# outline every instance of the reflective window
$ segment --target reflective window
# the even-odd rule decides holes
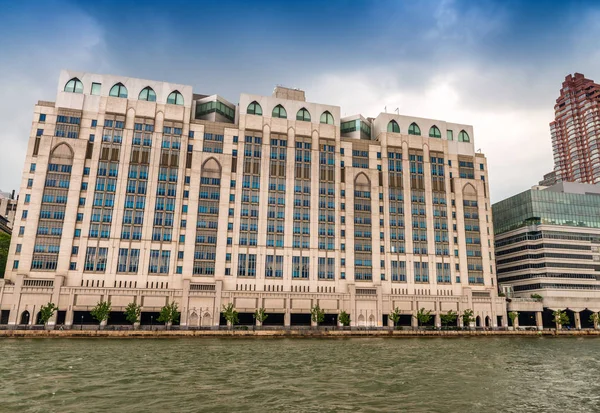
[[[92,83],[91,90],[91,95],[100,95],[101,88],[101,84],[99,83]]]
[[[145,87],[140,93],[138,97],[138,101],[139,100],[154,102],[156,101],[156,95],[154,91],[151,87]]]
[[[83,85],[81,81],[77,78],[72,78],[74,79],[69,80],[65,86],[64,90],[65,92],[76,93],[83,93]]]
[[[332,125],[334,124],[334,120],[333,117],[329,111],[324,111],[320,118],[320,123],[324,124],[328,124]]]
[[[253,101],[253,102],[249,104],[247,110],[247,114],[262,116],[262,109],[260,105],[255,101]]]
[[[398,124],[395,120],[392,120],[388,123],[387,128],[387,132],[398,133],[400,133],[400,128]]]
[[[112,97],[127,98],[128,96],[127,88],[121,83],[116,83],[111,89],[108,95]]]
[[[458,137],[458,141],[461,142],[470,142],[470,138],[468,134],[463,130],[459,133]]]
[[[451,130],[447,130],[447,140],[452,141],[453,139],[453,131]]]
[[[420,128],[419,127],[416,123],[412,123],[409,127],[408,134],[411,135],[415,135],[420,136],[421,134]]]
[[[429,137],[440,138],[441,138],[441,133],[439,129],[435,125],[431,127],[429,131]]]
[[[301,121],[306,121],[310,122],[311,121],[311,117],[310,114],[307,109],[303,108],[298,111],[296,116],[296,120]]]
[[[174,91],[168,96],[167,100],[167,104],[182,105],[184,105],[184,100],[182,94],[178,91]]]
[[[287,113],[285,109],[282,105],[278,105],[273,109],[272,113],[272,117],[287,119]]]

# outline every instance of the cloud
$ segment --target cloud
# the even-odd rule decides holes
[[[0,188],[5,191],[19,189],[26,151],[30,133],[33,109],[38,100],[54,100],[56,95],[56,80],[61,69],[68,68],[83,70],[110,70],[110,64],[104,57],[103,31],[96,21],[78,8],[61,2],[54,2],[43,5],[32,3],[33,10],[27,7],[16,11],[10,9],[0,17],[0,38],[12,40],[4,42],[7,46],[0,55],[0,88],[2,95],[0,102],[0,123],[3,127],[1,136],[2,150],[0,154]],[[62,10],[58,15],[55,10]],[[53,18],[45,18],[50,14]]]

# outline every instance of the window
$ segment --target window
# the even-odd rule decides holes
[[[110,89],[109,96],[114,97],[125,98],[129,97],[128,96],[127,88],[121,83],[117,83]]]
[[[151,87],[145,87],[140,93],[138,97],[138,101],[139,100],[154,102],[156,101],[156,95],[154,91]]]
[[[81,229],[75,229],[74,233],[74,237],[77,238],[79,238],[81,235]]]
[[[273,109],[272,113],[272,117],[279,118],[287,119],[287,113],[285,109],[282,105],[278,105]]]
[[[429,131],[429,137],[440,138],[441,138],[441,133],[439,129],[435,125],[431,127]]]
[[[19,263],[18,259],[17,261],[16,259],[13,263],[13,269],[18,269]]]
[[[15,254],[16,253],[20,253],[22,249],[22,244],[16,244]]]
[[[30,202],[31,195],[30,194],[26,194],[25,197],[25,202],[26,204]]]
[[[167,104],[180,105],[184,105],[184,100],[182,95],[178,90],[174,91],[170,94],[169,95],[167,99]]]
[[[40,114],[39,117],[39,122],[45,122],[46,118],[46,114]]]
[[[30,172],[33,172],[31,173],[35,172],[36,168],[36,164],[34,163],[33,162],[30,166]]]
[[[468,133],[463,130],[459,133],[458,137],[458,141],[461,142],[470,142],[470,139]]]
[[[452,141],[453,139],[453,131],[451,130],[447,130],[447,140]]]
[[[28,214],[28,210],[23,210],[22,213],[22,219],[27,219]]]
[[[247,110],[247,114],[262,116],[262,109],[260,105],[255,101],[253,101],[253,102],[249,104]]]
[[[92,120],[91,123],[91,127],[96,127],[97,125],[97,120]]]
[[[83,85],[81,81],[77,78],[72,78],[74,79],[69,80],[65,86],[64,91],[66,92],[75,93],[79,93],[79,94],[83,93]]]
[[[74,271],[76,270],[77,263],[75,262],[70,262],[69,269],[69,270]]]
[[[329,111],[324,111],[320,118],[320,123],[324,124],[328,124],[332,125],[334,124],[334,120],[333,117]]]
[[[24,235],[25,228],[24,226],[20,226],[19,229],[19,235],[22,236]]]
[[[419,126],[415,123],[414,122],[409,126],[408,133],[409,135],[413,135],[420,136],[421,134],[421,132]]]
[[[38,137],[43,135],[43,129],[37,129],[36,133],[36,137],[37,135]]]
[[[100,95],[101,88],[101,84],[99,83],[92,83],[91,90],[91,95]]]
[[[307,109],[303,108],[298,111],[296,116],[296,120],[301,121],[305,121],[309,122],[311,121],[311,117],[310,114]]]
[[[33,183],[33,179],[28,179],[27,184],[27,188],[32,188]]]
[[[395,120],[391,120],[388,124],[387,128],[387,132],[398,133],[400,133],[400,128],[398,124]]]

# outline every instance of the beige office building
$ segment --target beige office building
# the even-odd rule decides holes
[[[53,322],[68,325],[91,322],[88,311],[101,300],[110,300],[113,312],[108,324],[121,322],[123,308],[132,301],[142,305],[142,324],[152,322],[162,306],[174,300],[180,306],[182,327],[219,326],[222,305],[233,302],[243,323],[252,322],[251,313],[262,307],[270,315],[265,324],[310,325],[310,308],[317,304],[326,311],[326,324],[336,324],[339,311],[349,312],[354,326],[388,326],[388,314],[396,307],[402,312],[400,324],[411,325],[418,309],[432,310],[437,326],[442,312],[472,309],[480,326],[506,325],[505,299],[497,297],[493,236],[486,157],[474,150],[472,126],[386,113],[371,118],[358,115],[342,118],[339,106],[306,102],[303,91],[277,87],[272,96],[241,94],[238,106],[220,97],[194,94],[191,86],[115,76],[65,71],[60,74],[55,102],[39,101],[36,106],[23,174],[6,278],[0,281],[1,322],[11,325],[36,323],[40,306],[53,301],[60,308]]]

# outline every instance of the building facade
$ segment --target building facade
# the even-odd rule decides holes
[[[589,318],[592,313],[600,311],[600,214],[600,188],[596,185],[562,182],[546,188],[536,187],[497,203],[492,206],[494,220],[498,284],[511,300],[508,305],[509,310],[520,312],[519,321],[521,325],[536,325],[540,327],[554,327],[552,320],[552,310],[566,310],[571,319],[571,327],[594,327]],[[533,294],[537,299],[531,300]]]
[[[600,85],[578,73],[566,76],[555,106],[555,120],[550,125],[553,149],[556,180],[561,181],[587,183],[600,183]]]
[[[17,207],[17,198],[15,197],[15,193],[13,190],[11,193],[5,192],[0,191],[0,219],[2,219],[2,224],[0,224],[1,227],[7,229],[8,227],[9,233],[13,226]]]
[[[113,311],[109,323],[117,323],[128,302],[142,304],[142,323],[150,322],[164,304],[175,300],[180,308],[183,327],[219,326],[222,305],[233,302],[243,322],[251,322],[254,310],[265,307],[269,324],[293,325],[310,324],[310,308],[317,304],[326,311],[326,323],[335,324],[340,311],[351,313],[352,325],[387,326],[389,313],[397,307],[402,313],[401,324],[415,324],[413,316],[421,307],[432,311],[439,326],[441,312],[473,310],[479,325],[497,326],[506,324],[505,302],[497,294],[486,157],[474,151],[472,126],[384,113],[372,119],[357,115],[341,119],[339,106],[306,102],[303,91],[278,87],[271,96],[241,94],[237,106],[220,97],[194,94],[190,86],[122,77],[62,71],[55,102],[40,101],[36,104],[6,276],[0,287],[1,318],[8,324],[35,323],[40,306],[53,301],[60,308],[52,322],[69,325],[89,322],[89,310],[101,300],[110,300]]]

